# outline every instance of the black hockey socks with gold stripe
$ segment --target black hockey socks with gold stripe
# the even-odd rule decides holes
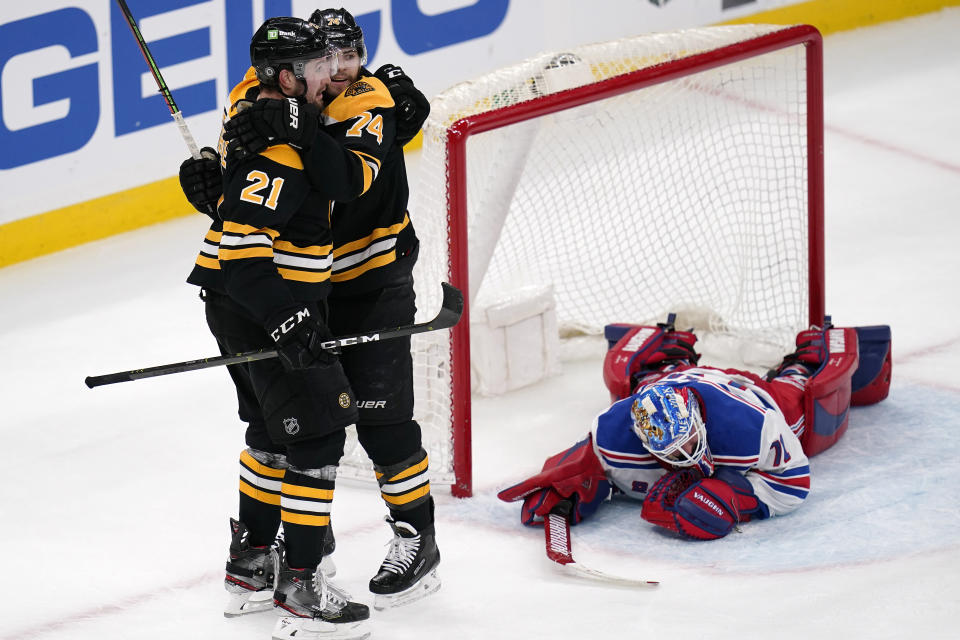
[[[376,476],[380,487],[382,497],[395,521],[402,521],[411,525],[418,531],[433,523],[433,512],[428,475],[428,458],[425,450],[421,448],[415,454],[396,464],[385,466],[375,465]]]
[[[286,457],[282,455],[249,448],[242,452],[240,457],[239,502],[239,519],[248,529],[249,541],[252,546],[273,545],[280,523],[281,486],[287,466]]]
[[[301,568],[315,568],[321,560],[323,543],[330,523],[330,512],[334,491],[337,469],[336,465],[330,465],[317,469],[299,469],[292,467],[287,470],[282,485],[280,497],[281,517],[283,523],[287,552],[287,560],[290,567]]]

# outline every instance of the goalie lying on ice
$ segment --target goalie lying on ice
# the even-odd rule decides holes
[[[540,474],[498,493],[503,501],[523,500],[521,518],[524,524],[536,525],[565,501],[574,504],[569,516],[573,525],[592,514],[613,491],[642,501],[641,518],[691,539],[712,540],[726,535],[740,522],[788,514],[800,506],[810,491],[808,456],[828,448],[846,431],[849,404],[870,404],[886,397],[890,380],[890,328],[883,326],[853,329],[813,328],[797,335],[797,349],[764,378],[747,371],[698,366],[699,355],[695,351],[696,335],[673,329],[672,319],[655,327],[613,325],[622,334],[609,351],[604,366],[605,381],[615,403],[595,420],[590,435],[570,448],[547,459]]]

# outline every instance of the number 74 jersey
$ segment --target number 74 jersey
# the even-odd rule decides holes
[[[707,367],[692,367],[670,373],[654,381],[659,385],[690,388],[698,395],[703,412],[708,444],[707,456],[711,456],[715,474],[722,466],[741,474],[749,481],[763,508],[762,517],[787,514],[797,508],[809,493],[810,484],[808,460],[797,437],[789,427],[767,384],[750,374],[731,369],[723,370]],[[651,486],[668,470],[643,445],[633,430],[631,408],[643,386],[635,394],[614,404],[593,422],[593,440],[595,451],[610,481],[628,496],[643,500]]]

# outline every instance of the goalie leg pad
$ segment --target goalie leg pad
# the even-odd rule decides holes
[[[633,393],[639,379],[646,375],[682,365],[696,365],[700,356],[694,349],[697,338],[692,332],[676,331],[673,326],[674,314],[670,314],[666,322],[651,326],[615,324],[605,326],[605,335],[608,341],[608,349],[603,366],[603,378],[614,402],[625,398]]]
[[[891,357],[891,334],[890,327],[885,325],[856,327],[859,350],[860,362],[852,378],[852,386],[851,405],[858,406],[873,404],[887,397],[891,381],[892,362]]]
[[[809,457],[827,449],[837,442],[846,430],[848,424],[851,393],[851,379],[859,363],[857,334],[854,328],[831,328],[826,331],[827,359],[820,368],[809,380],[804,391],[804,430],[800,437],[801,445]]]

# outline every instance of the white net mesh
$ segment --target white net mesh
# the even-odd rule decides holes
[[[733,339],[736,344],[767,344],[775,354],[789,351],[796,332],[806,327],[808,317],[806,72],[803,45],[797,45],[468,137],[467,147],[467,223],[469,243],[471,304],[526,285],[554,285],[561,334],[598,333],[610,322],[656,323],[672,311],[680,313],[678,326]],[[432,100],[410,212],[422,244],[416,276],[421,322],[434,314],[440,303],[440,282],[452,280],[449,254],[447,128],[459,119],[655,65],[659,65],[768,34],[783,27],[745,25],[656,34],[541,55],[449,89]],[[417,418],[423,428],[434,482],[452,482],[450,342],[448,332],[414,336]]]

